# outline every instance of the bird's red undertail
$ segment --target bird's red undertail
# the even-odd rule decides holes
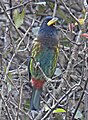
[[[31,80],[32,86],[33,86],[37,89],[41,89],[45,81],[46,80],[35,80],[33,77]]]

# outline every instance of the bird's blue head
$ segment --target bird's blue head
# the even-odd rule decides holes
[[[44,44],[48,46],[55,45],[58,43],[58,32],[55,26],[54,25],[58,20],[58,18],[49,16],[47,16],[43,21],[41,25],[38,33],[38,37],[37,37],[39,41],[43,43],[44,46]]]
[[[54,25],[58,20],[58,18],[50,16],[49,16],[45,17],[45,18],[42,23],[39,30],[38,35],[44,37],[42,38],[52,36],[55,34],[57,34],[57,30]]]

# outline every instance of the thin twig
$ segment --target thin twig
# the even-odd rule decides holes
[[[45,115],[41,120],[46,120],[47,117],[48,119],[48,116],[54,111],[52,110],[56,110],[55,109],[62,101],[62,100],[70,94],[72,90],[74,90],[76,86],[72,86],[74,87],[70,89],[66,92],[67,93],[63,95],[58,101],[57,103],[56,101],[56,104],[52,106],[52,107]]]
[[[57,0],[55,0],[55,3],[53,13],[53,17],[55,17],[57,8]]]
[[[88,67],[86,63],[87,60],[87,51],[86,50],[84,55],[84,60],[83,60],[83,71],[82,72],[83,75],[82,75],[82,79],[83,79],[83,76],[85,80],[85,84],[84,84],[84,87],[81,95],[77,105],[77,104],[71,120],[74,120],[74,117],[75,117],[76,113],[80,105],[82,100],[85,93],[85,91],[88,83],[88,73],[87,73],[87,67]],[[85,75],[84,74],[85,73]],[[86,68],[85,67],[86,67]],[[85,77],[84,77],[85,76]]]
[[[62,0],[60,0],[64,6],[65,8],[69,13],[74,20],[80,25],[79,21],[78,20],[72,13],[66,5],[64,1]]]
[[[9,63],[8,64],[5,74],[4,81],[6,80],[7,75],[9,71],[9,69],[13,60],[13,59],[18,52],[18,50],[21,44],[24,40],[29,31],[33,25],[34,24],[34,20],[33,20],[31,25],[28,29],[24,35],[24,36],[18,44],[16,48],[15,53],[13,53],[13,55]]]
[[[12,26],[13,26],[20,37],[21,39],[22,37],[20,33],[13,22],[9,15],[7,13],[5,9],[5,7],[2,0],[0,0],[0,4],[6,16],[10,22]]]

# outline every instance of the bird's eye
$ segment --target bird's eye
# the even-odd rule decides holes
[[[45,21],[45,23],[48,23],[48,21]]]

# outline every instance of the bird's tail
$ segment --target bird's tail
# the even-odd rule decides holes
[[[42,91],[42,87],[41,89],[37,89],[33,87],[32,95],[30,105],[30,109],[32,110],[39,111],[40,103],[40,98]]]

